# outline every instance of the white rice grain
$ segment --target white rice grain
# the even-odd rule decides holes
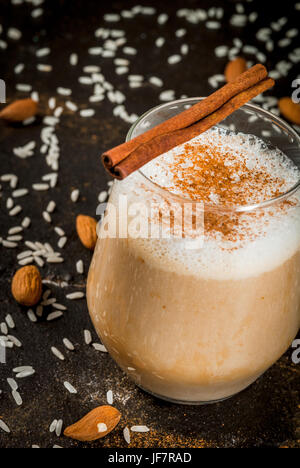
[[[66,311],[68,309],[63,305],[58,303],[54,303],[53,305],[53,309],[54,308],[58,310]]]
[[[36,255],[35,257],[34,255],[34,259],[35,261],[38,265],[39,266],[42,268],[44,266],[44,262],[40,257]]]
[[[166,41],[164,37],[158,37],[155,42],[156,47],[162,47],[164,45]]]
[[[90,331],[88,330],[84,330],[84,339],[86,344],[89,345],[91,344],[92,340],[92,336]]]
[[[22,33],[19,29],[12,27],[10,27],[7,32],[7,37],[13,40],[18,40],[22,37]]]
[[[221,24],[217,21],[207,21],[206,23],[206,27],[211,30],[217,30],[221,28]]]
[[[77,189],[76,189],[72,191],[70,197],[72,202],[76,203],[78,200],[80,193],[81,192]]]
[[[101,54],[103,49],[101,48],[103,47],[92,47],[88,49],[88,53],[91,55],[99,55]]]
[[[97,343],[93,343],[92,346],[93,346],[95,350],[102,352],[107,353],[107,349],[106,348],[103,344]]]
[[[38,18],[43,15],[44,11],[42,8],[36,8],[31,11],[31,15],[34,19]]]
[[[45,48],[38,49],[36,52],[36,56],[39,57],[44,57],[50,54],[50,48],[45,47]]]
[[[23,403],[22,398],[19,392],[14,390],[13,392],[12,390],[12,395],[15,401],[15,403],[19,406],[23,405],[21,404]]]
[[[181,56],[178,54],[174,54],[176,55],[173,55],[169,57],[168,56],[168,60],[167,58],[169,64],[171,65],[179,63],[181,60]]]
[[[32,188],[36,191],[47,191],[49,189],[49,185],[47,184],[40,183],[36,183],[32,185]]]
[[[63,420],[61,419],[59,420],[58,420],[55,428],[55,432],[57,437],[60,437],[61,435],[63,423]]]
[[[10,235],[14,235],[19,233],[23,231],[23,228],[20,226],[15,226],[17,227],[13,227],[9,229],[8,234]]]
[[[47,321],[49,322],[57,319],[63,316],[63,313],[60,311],[56,311],[51,313],[47,316]]]
[[[56,203],[54,201],[50,201],[47,206],[46,211],[49,213],[53,213],[56,207]]]
[[[63,107],[61,106],[60,106],[56,108],[54,112],[54,117],[58,118],[62,115],[63,111]]]
[[[14,248],[18,247],[18,244],[14,242],[6,241],[8,240],[3,240],[2,243],[3,247],[8,248]]]
[[[15,74],[19,74],[22,73],[22,72],[24,69],[25,68],[24,63],[19,63],[19,64],[15,66],[14,71]]]
[[[104,18],[105,21],[110,22],[118,22],[120,19],[120,15],[118,14],[105,14],[103,18]]]
[[[66,297],[67,299],[72,300],[82,299],[85,295],[83,292],[72,292],[74,293],[67,294]]]
[[[11,432],[7,424],[1,419],[0,420],[0,430],[1,428],[4,432],[9,433]]]
[[[157,21],[159,25],[163,25],[168,21],[169,17],[166,13],[162,13],[158,15]]]
[[[56,298],[50,298],[44,299],[43,297],[43,302],[41,302],[41,305],[46,306],[52,305],[56,302]],[[51,294],[51,291],[50,292]]]
[[[51,264],[52,262],[52,264],[56,264],[63,263],[64,261],[64,259],[60,257],[56,256],[51,256],[47,257],[47,262]]]
[[[147,426],[143,425],[135,425],[137,426],[132,426],[131,429],[132,432],[139,432],[143,433],[145,432],[149,432],[150,430]]]
[[[21,224],[24,229],[28,228],[29,227],[31,223],[31,219],[29,217],[25,217],[22,222]]]
[[[14,336],[12,335],[7,335],[7,336],[12,343],[17,347],[19,348],[22,347],[22,344],[20,340]]]
[[[9,328],[13,329],[15,328],[15,324],[13,319],[11,315],[9,314],[7,314],[5,318],[7,324]]]
[[[9,236],[7,237],[7,241],[18,242],[22,240],[23,238],[23,236],[19,235],[15,235],[13,236]]]
[[[7,378],[7,381],[11,389],[11,390],[16,391],[18,389],[18,385],[16,381],[12,378]]]
[[[32,255],[31,257],[27,257],[23,259],[18,261],[18,264],[22,266],[24,266],[32,263],[34,259],[34,258]]]
[[[77,105],[71,101],[67,101],[66,103],[66,107],[70,110],[74,112],[76,112],[78,109]]]
[[[54,419],[50,425],[49,430],[50,433],[53,433],[56,429],[57,423],[58,423],[57,419]]]
[[[61,249],[63,249],[65,245],[67,242],[67,237],[63,236],[65,237],[60,237],[59,241],[58,242],[58,247]]]
[[[124,66],[122,67],[117,67],[115,71],[117,75],[121,75],[125,74],[129,72],[129,68]]]
[[[69,393],[73,394],[77,394],[77,390],[67,381],[65,381],[64,384],[65,388],[69,391]]]
[[[78,78],[79,83],[87,85],[92,85],[93,83],[93,81],[91,77],[86,76],[82,76]]]
[[[62,87],[58,87],[57,89],[57,93],[63,96],[70,96],[72,94],[72,90],[67,88]]]
[[[59,359],[62,361],[66,360],[65,359],[64,355],[55,347],[51,347],[51,350],[54,355]]]
[[[52,219],[48,211],[44,211],[42,214],[43,217],[46,222],[51,223],[52,221]]]
[[[108,404],[111,405],[113,404],[113,394],[112,390],[108,390],[106,395],[107,401]]]
[[[75,349],[75,348],[71,341],[67,338],[64,338],[63,341],[64,346],[69,350],[72,351],[76,350]]]
[[[125,440],[127,443],[128,444],[130,444],[130,440],[131,441],[129,428],[126,426],[123,431],[123,435]]]
[[[13,369],[14,374],[15,373],[19,373],[20,372],[33,370],[33,367],[31,366],[20,366]]]
[[[108,196],[108,195],[107,191],[101,191],[98,197],[99,204],[100,203],[104,203],[106,200]]]
[[[56,233],[60,236],[65,236],[65,233],[63,229],[57,226],[54,228],[54,229]]]
[[[24,126],[28,126],[32,124],[34,121],[35,123],[36,118],[33,116],[34,117],[29,117],[29,118],[22,121],[22,125]],[[32,94],[31,97],[34,101],[35,100],[37,99],[33,99]]]
[[[159,99],[162,101],[167,101],[176,99],[175,98],[175,92],[172,90],[165,90],[159,95]]]
[[[70,65],[75,66],[78,64],[78,55],[76,53],[72,53],[70,56],[69,61]]]
[[[84,110],[80,110],[80,116],[85,118],[94,116],[95,114],[95,110],[93,109],[82,109]]]
[[[226,45],[222,45],[215,48],[215,53],[216,57],[225,57],[227,55],[228,51],[228,47]]]
[[[84,272],[84,265],[82,260],[78,260],[76,263],[76,270],[78,274],[83,274]]]
[[[16,88],[17,90],[22,92],[25,93],[30,93],[31,89],[32,91],[32,86],[28,84],[22,83],[18,83],[16,86]]]
[[[9,334],[8,333],[8,328],[6,323],[5,322],[1,322],[0,327],[0,332],[5,335]]]
[[[51,72],[52,70],[52,66],[48,64],[37,64],[37,70],[43,72]]]
[[[27,315],[30,321],[34,323],[37,322],[37,319],[32,309],[30,309],[27,311]]]
[[[7,200],[6,204],[6,208],[9,210],[12,209],[13,205],[14,207],[14,202],[12,198],[10,196]]]
[[[53,110],[56,106],[56,101],[55,97],[51,97],[48,101],[48,105],[51,110]]]
[[[137,50],[135,48],[126,46],[126,47],[123,48],[123,53],[127,54],[128,55],[135,55],[137,54]]]
[[[35,370],[33,369],[25,371],[23,371],[21,372],[16,374],[16,378],[26,378],[35,374]]]
[[[149,82],[155,86],[162,87],[163,85],[163,81],[159,78],[155,76],[153,76],[149,78]]]

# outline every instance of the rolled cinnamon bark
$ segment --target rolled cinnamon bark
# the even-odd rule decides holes
[[[205,131],[222,120],[251,99],[273,85],[274,81],[267,78],[267,70],[263,65],[259,64],[248,70],[233,81],[224,86],[206,98],[190,108],[131,140],[103,153],[102,162],[106,170],[114,177],[118,179],[123,179],[157,156]]]

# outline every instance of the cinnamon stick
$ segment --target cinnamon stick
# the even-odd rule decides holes
[[[207,130],[221,121],[254,97],[272,86],[275,82],[270,79],[266,79],[267,71],[263,65],[258,64],[242,74],[236,79],[197,104],[128,142],[122,144],[106,152],[102,156],[103,165],[109,173],[118,179],[123,179],[154,158],[176,146],[185,142]]]
[[[141,167],[151,160],[177,146],[186,142],[209,129],[220,122],[254,97],[268,89],[274,85],[274,81],[270,78],[262,81],[256,85],[234,97],[216,111],[200,121],[186,128],[155,137],[151,141],[141,145],[127,158],[114,167],[114,173],[116,178],[120,179],[124,179],[133,172]]]

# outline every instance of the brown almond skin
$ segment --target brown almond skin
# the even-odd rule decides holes
[[[247,66],[245,58],[239,57],[234,60],[229,62],[226,66],[225,71],[225,77],[227,82],[230,82],[237,78],[242,73],[247,70]]]
[[[11,288],[12,294],[14,298],[19,304],[30,307],[36,305],[40,301],[42,293],[42,279],[39,271],[36,267],[31,265],[23,267],[16,272],[13,278]]]
[[[76,221],[76,227],[78,235],[83,245],[90,250],[94,250],[97,240],[97,233],[96,229],[97,227],[97,223],[95,219],[89,216],[82,215],[78,215]]]
[[[38,108],[37,102],[29,98],[28,99],[18,100],[5,107],[0,113],[0,118],[8,122],[21,122],[27,119],[36,115]]]
[[[300,104],[295,103],[290,97],[284,97],[280,99],[278,103],[281,114],[287,119],[291,122],[295,124],[300,125]]]
[[[119,422],[121,418],[121,413],[117,409],[113,407],[108,405],[104,405],[96,408],[90,412],[80,420],[65,429],[64,434],[67,437],[77,440],[90,442],[105,437],[109,433],[116,427]],[[100,423],[104,423],[107,427],[107,431],[99,433],[97,425]]]

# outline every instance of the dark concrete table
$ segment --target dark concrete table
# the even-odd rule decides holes
[[[294,2],[285,2],[283,10],[275,3],[266,18],[264,2],[243,2],[247,11],[258,11],[259,19],[244,28],[231,27],[228,21],[234,10],[235,2],[214,2],[214,6],[225,6],[224,27],[217,31],[209,30],[202,25],[193,25],[176,17],[176,8],[212,7],[212,2],[195,0],[156,2],[150,0],[141,4],[156,6],[158,11],[171,14],[166,26],[158,26],[154,16],[138,16],[133,20],[123,20],[115,25],[103,24],[101,18],[105,12],[117,12],[126,7],[132,7],[132,2],[71,1],[51,0],[43,3],[44,14],[36,20],[29,15],[33,7],[27,3],[15,7],[7,0],[0,0],[0,19],[5,31],[10,25],[18,28],[24,33],[20,41],[9,40],[7,50],[0,50],[0,77],[7,82],[7,96],[10,101],[25,94],[16,91],[15,83],[29,83],[40,93],[41,113],[49,113],[47,102],[59,85],[73,89],[72,99],[82,107],[96,108],[96,115],[88,120],[66,111],[57,129],[61,152],[58,186],[49,192],[33,192],[21,200],[24,212],[16,218],[8,217],[5,202],[10,193],[7,184],[2,183],[3,196],[0,200],[0,235],[6,236],[7,230],[20,222],[24,215],[32,217],[32,225],[24,234],[24,240],[56,243],[53,228],[42,219],[41,213],[51,198],[57,203],[52,225],[60,225],[65,231],[69,241],[63,251],[65,262],[60,265],[45,265],[42,269],[43,278],[55,282],[50,287],[58,301],[66,305],[68,310],[62,319],[49,323],[41,319],[36,325],[29,321],[24,310],[15,303],[10,294],[10,282],[16,267],[16,255],[25,249],[21,241],[19,248],[10,250],[0,246],[0,322],[8,312],[14,317],[16,328],[13,332],[24,345],[18,349],[8,350],[6,365],[0,364],[0,416],[11,428],[11,434],[0,433],[0,447],[30,447],[33,443],[48,448],[56,444],[66,447],[127,447],[121,430],[127,425],[146,424],[152,429],[149,434],[132,434],[131,447],[231,447],[300,446],[300,402],[299,397],[300,367],[291,362],[292,349],[250,388],[233,398],[222,403],[204,407],[177,406],[157,400],[137,389],[106,354],[99,353],[84,343],[83,329],[90,329],[97,340],[89,318],[85,300],[67,301],[64,295],[75,290],[84,290],[86,277],[76,274],[75,260],[83,258],[86,272],[92,255],[79,244],[74,225],[76,214],[83,213],[94,215],[99,191],[106,189],[107,177],[99,162],[99,155],[103,150],[123,141],[129,125],[112,115],[112,104],[106,99],[99,104],[85,104],[89,94],[86,88],[78,83],[79,70],[86,65],[100,63],[108,80],[127,95],[126,106],[129,112],[140,114],[158,103],[159,90],[147,83],[138,90],[129,90],[126,77],[114,75],[112,60],[88,56],[87,49],[95,45],[94,30],[100,26],[125,29],[129,44],[140,49],[137,57],[131,57],[131,73],[141,73],[146,76],[157,75],[164,80],[164,89],[174,89],[178,98],[184,93],[190,96],[205,95],[212,91],[207,81],[209,76],[223,72],[226,59],[217,59],[212,51],[219,44],[231,45],[233,37],[240,37],[244,42],[262,46],[255,38],[255,31],[284,15],[289,18],[288,28],[299,26],[299,17],[294,9]],[[19,186],[31,188],[32,183],[40,181],[41,175],[51,171],[39,151],[41,123],[40,119],[28,127],[0,125],[0,174],[15,173],[19,178]],[[51,420],[63,418],[65,428],[94,407],[106,403],[106,393],[110,388],[114,391],[115,405],[122,413],[121,424],[108,437],[92,444],[79,443],[49,434]],[[12,369],[21,365],[33,365],[36,375],[18,382],[24,405],[17,408],[5,379],[12,376]],[[190,44],[189,56],[173,67],[166,65],[166,58],[177,50],[173,32],[181,27],[187,28],[187,36],[179,41]],[[38,143],[34,158],[20,160],[11,153],[13,148],[24,144],[32,139]],[[42,47],[51,47],[51,55],[38,61],[53,65],[52,73],[37,72],[35,51]],[[297,76],[295,66],[285,78],[280,79],[274,93],[278,97],[290,94],[291,80]],[[270,53],[267,64],[270,69],[297,45],[294,39],[293,46]],[[62,363],[50,352],[50,346],[58,346],[67,359]],[[68,63],[71,52],[79,53],[79,64],[75,71]],[[78,389],[78,395],[70,395],[62,385],[66,379]],[[75,345],[76,352],[67,352],[61,342],[67,336]],[[160,34],[168,40],[161,51],[152,45]],[[79,188],[81,195],[77,204],[70,201],[71,188]],[[20,76],[13,73],[14,65],[25,62],[25,69]],[[58,286],[63,280],[68,284],[64,289]]]

